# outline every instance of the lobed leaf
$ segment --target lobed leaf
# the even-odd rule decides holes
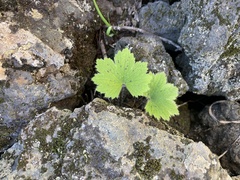
[[[135,62],[134,56],[127,47],[121,51],[116,54],[113,61],[109,58],[101,59],[97,59],[96,68],[98,72],[92,79],[97,86],[96,90],[100,92],[105,94],[106,97],[115,98],[119,96],[122,86],[126,86],[129,91],[131,95],[136,97],[142,95],[149,90],[149,84],[151,80],[151,76],[147,72],[147,62]]]
[[[179,113],[178,108],[175,102],[173,101],[177,98],[178,94],[178,88],[173,85],[169,83],[167,83],[167,78],[165,74],[166,73],[159,73],[155,75],[151,73],[152,79],[152,80],[149,85],[150,89],[147,93],[147,97],[149,98],[145,107],[145,110],[151,115],[158,119],[162,118],[165,120],[169,120],[170,117],[174,115],[178,115]]]

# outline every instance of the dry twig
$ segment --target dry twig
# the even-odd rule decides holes
[[[222,158],[232,147],[240,138],[240,134],[235,140],[235,141],[231,143],[231,144],[226,151],[225,151],[220,155],[219,155],[218,159]]]
[[[209,114],[213,120],[220,123],[221,124],[239,124],[240,122],[240,120],[231,121],[221,120],[217,119],[212,110],[213,105],[220,103],[225,103],[226,101],[227,100],[223,100],[215,102],[209,106]]]
[[[220,103],[225,103],[226,101],[227,100],[223,100],[215,102],[209,106],[209,114],[213,120],[221,124],[239,124],[240,122],[240,120],[231,121],[221,120],[217,119],[212,110],[212,107],[217,104]],[[223,157],[232,147],[240,138],[240,134],[230,145],[227,149],[228,150],[226,150],[218,157],[219,159]]]
[[[112,29],[116,31],[128,30],[129,31],[137,32],[145,34],[154,34],[152,33],[139,28],[127,26],[112,26]],[[182,51],[182,47],[170,40],[162,37],[158,35],[157,35],[162,41],[166,43],[174,46],[175,48],[176,46],[176,50],[174,51]]]

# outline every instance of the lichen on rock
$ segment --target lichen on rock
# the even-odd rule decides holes
[[[59,110],[54,107],[39,115],[26,126],[20,134],[19,141],[6,151],[1,160],[0,172],[0,178],[18,178],[31,179],[48,178],[55,179],[59,178],[84,179],[114,179],[118,178],[131,179],[145,179],[154,178],[161,179],[173,177],[183,177],[187,179],[195,178],[204,179],[213,177],[213,179],[230,179],[226,171],[222,169],[216,155],[212,154],[208,148],[202,143],[196,143],[190,140],[186,144],[183,137],[170,134],[165,131],[147,125],[150,120],[146,115],[135,110],[131,110],[134,115],[132,119],[128,119],[127,114],[130,108],[119,108],[114,106],[99,99],[94,99],[93,102],[83,107],[76,109],[72,112],[68,110]],[[14,168],[12,168],[12,162],[14,162]]]

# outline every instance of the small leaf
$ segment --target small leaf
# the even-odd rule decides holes
[[[144,94],[149,88],[148,84],[149,84],[151,80],[151,76],[147,72],[147,62],[135,62],[134,56],[127,47],[121,51],[116,54],[113,61],[109,58],[101,59],[97,59],[96,68],[99,73],[95,74],[95,75],[92,79],[97,86],[96,90],[100,92],[105,94],[106,97],[115,98],[119,96],[122,86],[126,86],[132,96],[140,96]]]
[[[145,110],[151,115],[158,119],[162,118],[165,120],[169,120],[170,117],[174,115],[178,115],[179,113],[178,108],[175,102],[173,101],[177,98],[178,94],[178,88],[173,85],[169,83],[167,83],[167,79],[165,73],[159,73],[155,75],[151,73],[152,79],[152,80],[149,85],[150,89],[147,93],[147,96],[149,99],[145,107]]]

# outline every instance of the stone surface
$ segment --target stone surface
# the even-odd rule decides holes
[[[102,12],[106,12],[112,14],[112,16],[110,16],[110,23],[113,25],[117,25],[134,26],[134,27],[138,25],[139,19],[138,12],[142,5],[142,0],[103,0],[103,2],[99,1],[98,1],[99,6],[102,7],[103,5],[103,9]],[[109,2],[107,1],[112,2],[111,7],[109,3],[108,7],[104,6]]]
[[[96,32],[100,27],[102,23],[95,10],[92,0],[60,0],[56,1],[22,0],[7,1],[3,0],[0,3],[0,86],[0,123],[1,127],[0,136],[0,153],[12,144],[16,137],[15,133],[29,121],[38,113],[54,105],[64,108],[72,109],[78,105],[80,100],[79,96],[83,91],[86,80],[91,77],[96,55]],[[126,21],[137,24],[137,17],[132,17],[133,13],[137,15],[136,11],[141,6],[141,1],[127,1],[120,3],[103,0],[99,2],[100,8],[105,9],[105,15],[112,16],[111,21],[117,23],[118,18],[125,12]]]
[[[39,115],[26,126],[22,131],[18,142],[16,143],[5,153],[0,161],[0,179],[7,179],[78,179],[161,179],[211,179],[215,180],[220,179],[231,179],[225,170],[222,169],[216,155],[212,154],[208,148],[201,142],[196,143],[179,135],[173,135],[167,132],[148,125],[150,119],[140,111],[135,111],[129,108],[118,108],[100,99],[96,99],[88,105],[75,109],[73,113],[68,110],[59,110],[54,107],[44,113]]]
[[[16,131],[33,118],[38,113],[48,108],[53,105],[62,106],[61,108],[67,108],[72,109],[78,105],[80,100],[77,96],[83,92],[86,80],[90,77],[92,72],[96,54],[95,31],[100,28],[100,19],[96,17],[96,12],[92,5],[92,1],[88,0],[77,1],[73,0],[46,1],[30,0],[15,0],[13,1],[1,1],[0,16],[0,95],[0,120],[1,130],[4,130],[10,127]],[[11,144],[9,140],[16,136],[15,132],[1,131],[0,135],[2,142],[0,148],[0,152]],[[9,144],[4,143],[9,141]]]
[[[146,6],[142,7],[139,13],[139,27],[143,29],[161,36],[168,39],[173,40],[171,41],[177,42],[178,39],[180,35],[181,30],[184,25],[185,21],[185,16],[184,11],[183,13],[181,9],[181,5],[179,2],[172,4],[174,5],[169,5],[169,3],[161,1],[159,1],[152,3],[148,3]]]
[[[169,82],[174,84],[179,90],[179,96],[180,96],[186,93],[188,89],[188,85],[187,84],[183,78],[180,72],[176,69],[171,57],[166,51],[159,37],[154,35],[141,35],[143,36],[133,37],[124,37],[119,40],[116,44],[116,51],[120,49],[122,49],[126,46],[129,46],[131,48],[134,55],[137,61],[149,62],[148,63],[148,67],[150,71],[154,73],[163,72],[167,75]]]
[[[77,71],[71,70],[70,65],[64,63],[65,57],[53,50],[30,32],[23,29],[18,29],[18,31],[13,33],[11,29],[12,24],[9,22],[2,22],[0,25],[0,33],[1,37],[0,44],[0,59],[4,73],[1,79],[2,81],[0,95],[0,105],[1,123],[8,125],[22,123],[28,121],[28,118],[33,118],[36,113],[40,110],[48,107],[52,103],[76,95],[84,83],[84,80],[81,81],[81,77],[77,75]]]
[[[100,18],[97,17],[93,3],[91,0],[67,0],[49,1],[45,0],[41,1],[37,0],[34,1],[30,0],[18,0],[18,11],[14,18],[17,23],[16,28],[20,27],[24,29],[28,29],[36,36],[40,39],[53,50],[64,55],[67,61],[71,62],[71,67],[79,70],[82,76],[89,77],[93,66],[96,54],[95,31],[100,28]],[[23,19],[24,19],[24,23],[21,23]]]
[[[239,122],[240,118],[240,107],[239,103],[235,102],[227,101],[220,101],[215,103],[211,106],[206,108],[201,112],[199,116],[203,124],[207,130],[203,130],[206,141],[206,143],[212,151],[219,155],[223,153],[228,150],[226,154],[221,158],[222,165],[231,172],[238,175],[240,174],[240,145],[239,147],[240,141],[240,136],[239,134],[240,130],[240,126]],[[233,123],[237,121],[239,123]],[[230,124],[226,124],[226,122],[229,123]]]
[[[182,30],[178,41],[184,49],[186,58],[179,58],[177,63],[181,66],[184,77],[190,87],[190,90],[198,94],[213,95],[219,95],[224,96],[230,100],[240,100],[240,42],[240,1],[236,0],[232,1],[224,0],[220,1],[216,0],[201,0],[203,1],[195,0],[181,0],[181,9],[186,15],[186,22]]]
[[[224,0],[220,1],[216,0],[182,0],[169,5],[167,2],[159,1],[153,3],[149,3],[141,9],[139,14],[140,20],[140,27],[151,32],[169,39],[175,42],[177,41],[184,50],[182,54],[177,57],[176,63],[184,78],[190,87],[189,91],[199,94],[224,96],[230,100],[240,100],[240,41],[239,43],[240,35],[240,2],[237,0],[232,1]],[[174,50],[166,44],[165,48],[172,50]]]

